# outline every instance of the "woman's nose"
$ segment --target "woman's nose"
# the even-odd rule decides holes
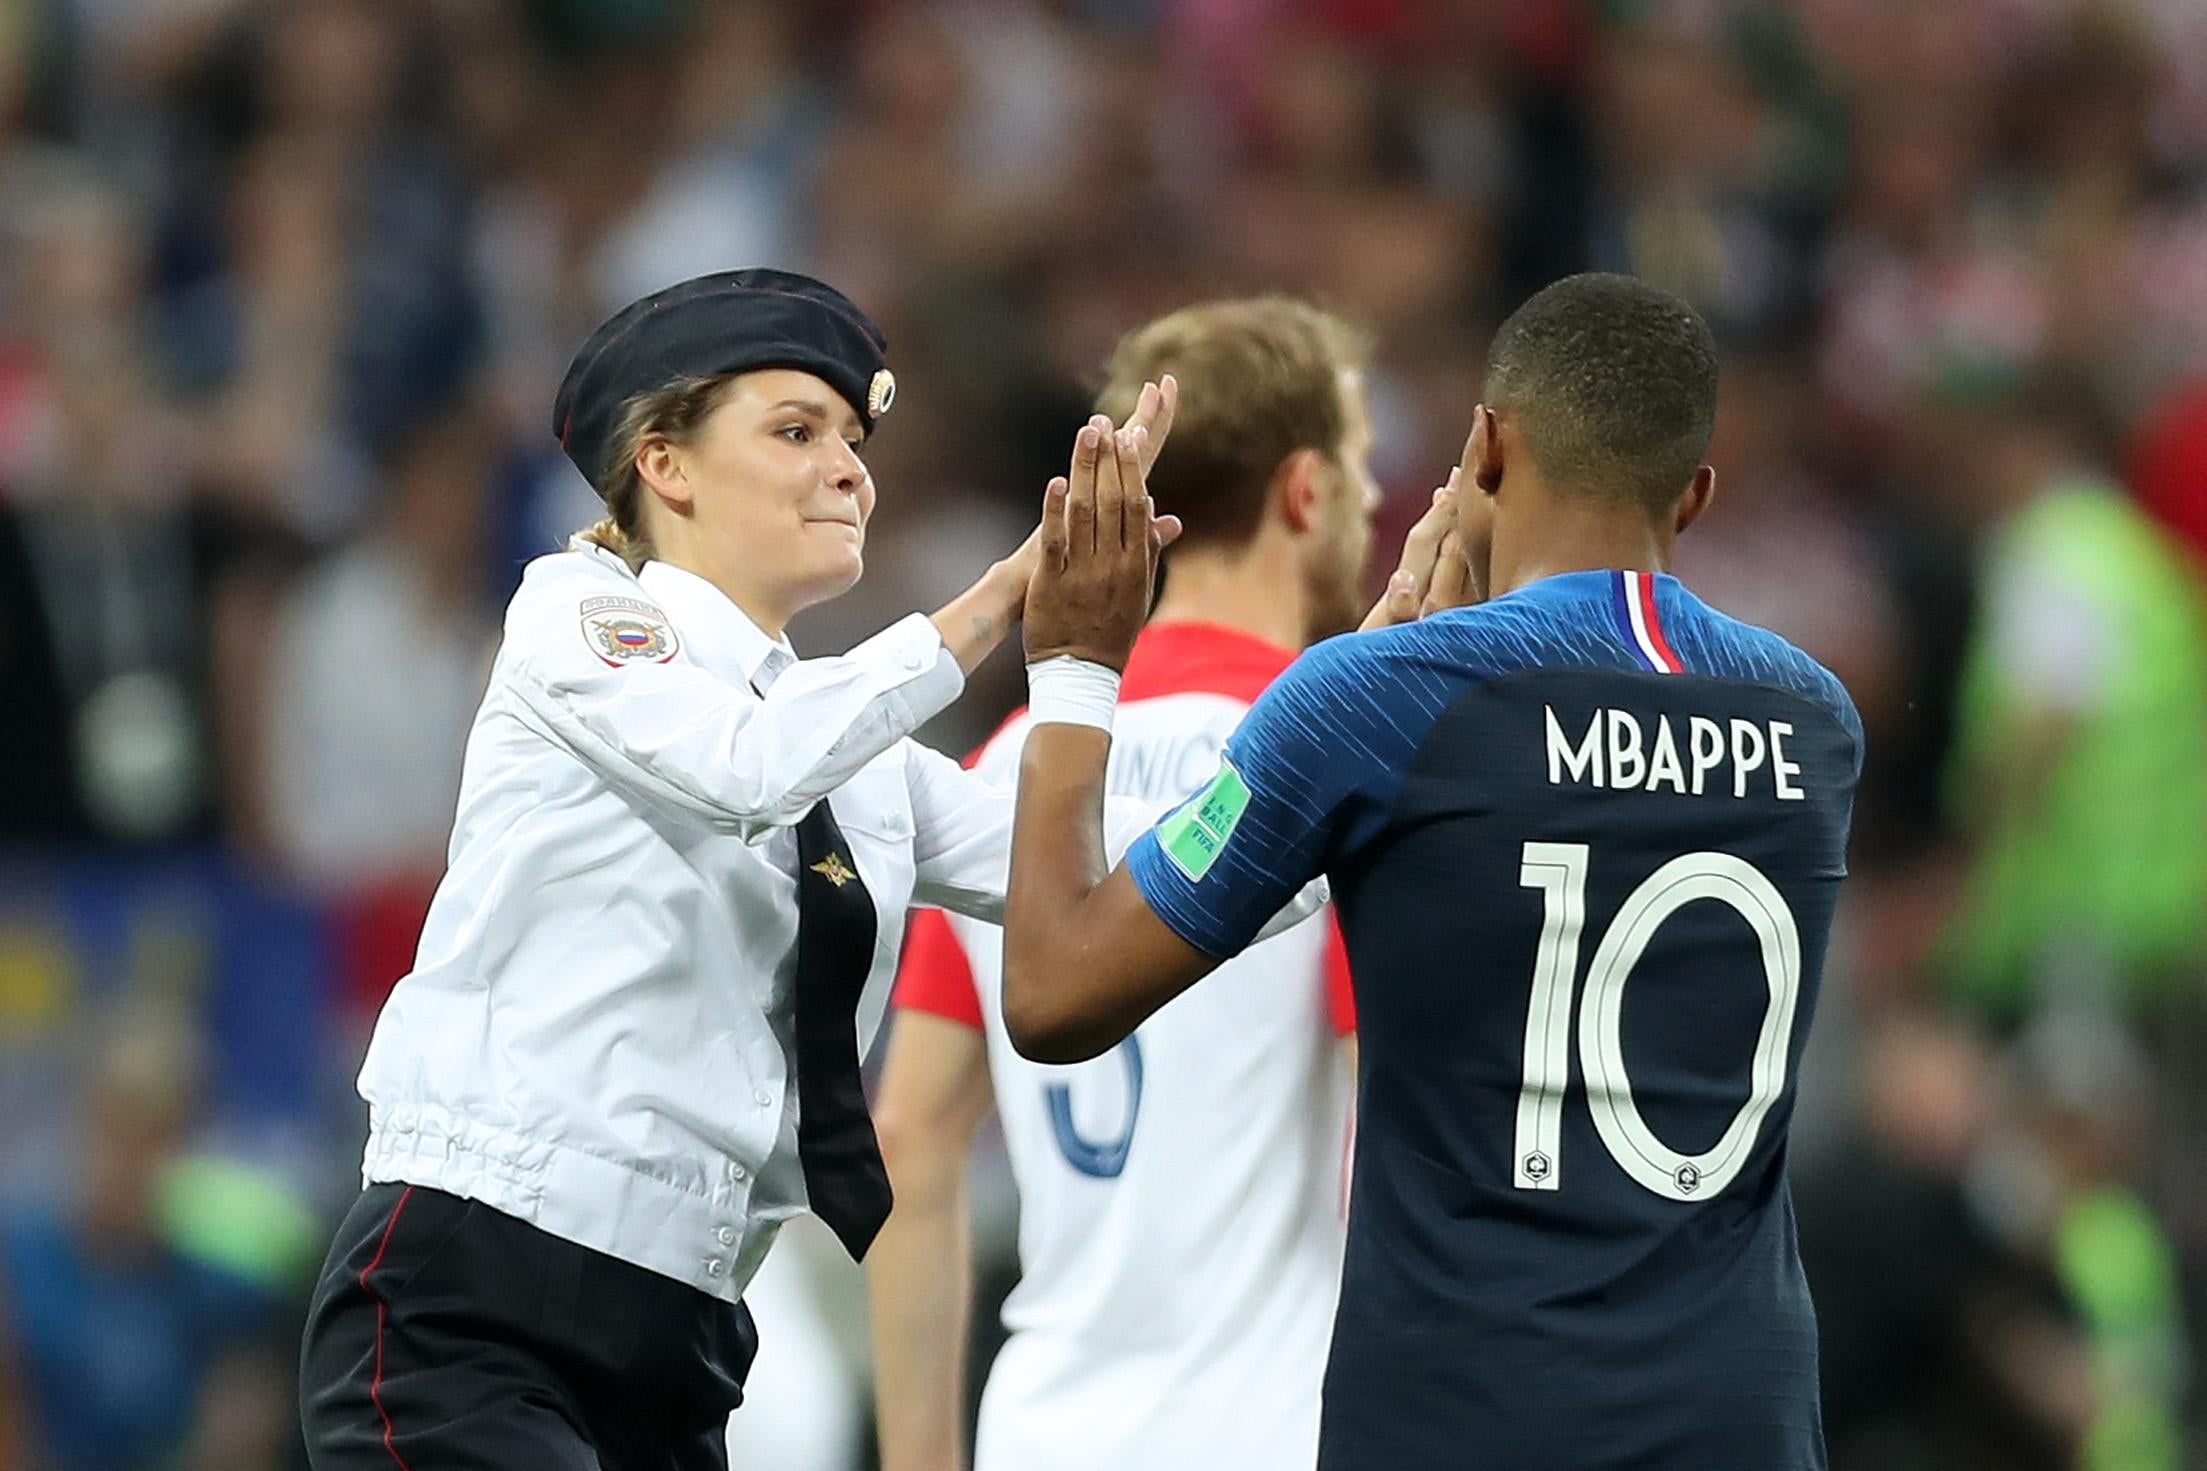
[[[838,441],[839,447],[832,451],[828,469],[828,481],[834,488],[847,493],[855,493],[866,477],[866,467],[848,443]]]

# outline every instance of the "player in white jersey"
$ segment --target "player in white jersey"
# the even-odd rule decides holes
[[[977,1471],[1287,1468],[1315,1460],[1320,1386],[1339,1282],[1350,1085],[1341,1037],[1353,1038],[1353,1003],[1335,926],[1310,924],[1252,948],[1103,1057],[1072,1067],[1039,1066],[1015,1054],[1000,1018],[1000,931],[930,910],[911,926],[876,1119],[897,1202],[869,1260],[884,1471],[945,1471],[963,1464],[964,1360],[971,1288],[965,1179],[973,1137],[994,1104],[1019,1186],[1021,1282],[1003,1310],[1010,1337],[991,1370],[977,1424]],[[1338,321],[1297,302],[1269,299],[1190,308],[1135,332],[1119,347],[1098,409],[1122,418],[1139,383],[1170,371],[1181,383],[1179,418],[1148,482],[1159,506],[1185,523],[1155,615],[1126,669],[1111,758],[1110,789],[1169,803],[1203,783],[1246,708],[1306,643],[1353,626],[1374,506],[1359,338]],[[1018,715],[975,757],[979,770],[1011,785],[1028,725]]]

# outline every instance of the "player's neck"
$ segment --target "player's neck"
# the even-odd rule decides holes
[[[1307,624],[1302,577],[1290,558],[1285,560],[1253,545],[1231,549],[1202,546],[1173,550],[1168,556],[1164,587],[1151,616],[1151,622],[1198,622],[1231,628],[1282,648],[1299,649],[1304,645]]]
[[[1544,497],[1535,512],[1516,519],[1513,526],[1497,525],[1490,563],[1490,596],[1501,596],[1542,579],[1571,572],[1618,569],[1669,571],[1675,538],[1667,526],[1658,525],[1642,515],[1607,504],[1570,498]]]

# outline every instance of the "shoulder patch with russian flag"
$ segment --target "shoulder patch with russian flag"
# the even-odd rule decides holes
[[[1675,674],[1684,672],[1682,664],[1671,647],[1664,632],[1656,601],[1654,575],[1644,572],[1621,570],[1612,573],[1612,600],[1620,634],[1626,646],[1646,669],[1652,672]]]
[[[640,599],[596,595],[580,601],[581,628],[586,643],[602,662],[614,668],[638,661],[665,663],[671,661],[679,649],[679,638],[670,620],[661,609]]]

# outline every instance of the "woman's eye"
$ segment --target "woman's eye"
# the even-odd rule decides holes
[[[807,427],[801,424],[792,424],[777,432],[794,443],[804,443],[808,441],[811,433]]]

